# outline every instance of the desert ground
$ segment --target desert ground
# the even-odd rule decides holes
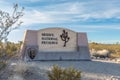
[[[0,80],[48,80],[47,73],[49,71],[50,71],[53,65],[57,65],[62,67],[63,68],[73,67],[78,70],[82,71],[81,80],[120,80],[120,63],[114,62],[116,61],[100,60],[95,60],[95,59],[91,61],[33,61],[29,62],[17,61],[9,61],[9,62],[8,66],[4,70],[0,72]]]

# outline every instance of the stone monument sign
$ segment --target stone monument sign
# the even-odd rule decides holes
[[[73,31],[68,29],[62,28],[45,28],[47,29],[35,30],[27,30],[25,33],[25,35],[22,47],[21,48],[22,59],[25,60],[90,60],[90,55],[89,50],[87,37],[86,33],[82,33]]]

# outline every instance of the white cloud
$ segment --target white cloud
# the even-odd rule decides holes
[[[110,29],[115,30],[119,30],[120,29],[120,25],[119,24],[117,25],[110,25],[112,24],[104,25],[96,25],[92,24],[94,25],[80,25],[79,27],[77,24],[75,28],[79,28],[90,29],[98,30],[103,29],[103,30],[108,29],[106,30]]]
[[[98,20],[99,22],[99,20],[108,19],[114,18],[115,19],[120,19],[120,5],[116,3],[119,3],[120,2],[119,0],[113,1],[104,0],[104,1],[93,0],[91,1],[68,1],[64,3],[59,3],[51,5],[45,5],[41,7],[41,5],[36,7],[33,6],[29,7],[31,9],[28,11],[26,11],[26,13],[23,18],[24,24],[31,25],[31,24],[40,23],[62,23],[69,22],[69,23],[77,21],[81,21],[86,22],[92,19]],[[43,0],[30,0],[29,1],[34,2],[41,1],[45,1]],[[49,0],[44,0],[48,3],[49,3]],[[1,0],[3,1],[5,0]],[[27,1],[29,0],[25,0]],[[53,1],[55,0],[51,0]]]
[[[71,17],[69,15],[78,13],[77,10],[78,12],[76,5],[78,5],[78,3],[76,3],[72,5],[72,3],[64,3],[66,4],[61,4],[57,5],[44,7],[42,10],[34,9],[32,7],[30,11],[26,11],[24,17],[23,16],[23,21],[25,25],[29,25],[37,23],[60,23],[72,21],[72,18],[75,16]],[[64,8],[62,7],[67,7],[67,6],[70,8]]]
[[[11,32],[21,32],[21,30],[20,29],[16,29]]]
[[[0,0],[0,10],[7,11],[9,11],[10,5],[9,6],[7,2],[4,1],[6,0]]]
[[[50,19],[51,18],[49,22],[59,23],[59,22],[63,23],[61,22],[66,22],[81,21],[87,21],[91,19],[95,19],[99,21],[99,20],[103,19],[107,19],[114,18],[119,19],[120,17],[120,12],[119,7],[120,5],[118,6],[115,5],[115,1],[113,5],[113,0],[112,2],[108,1],[104,2],[106,1],[101,2],[103,1],[97,2],[99,1],[92,1],[94,2],[90,1],[92,2],[70,2],[58,4],[52,5],[50,5],[43,7],[44,8],[40,10],[42,11],[36,10],[39,12],[41,12],[45,14],[44,17],[45,18],[46,16],[47,18],[48,20],[48,15],[49,15]],[[44,24],[45,23],[44,18],[43,20]],[[47,20],[46,19],[46,23],[49,21]],[[51,20],[52,18],[52,22]]]
[[[25,22],[22,24],[26,25],[29,25],[39,23],[51,23],[52,21],[52,19],[50,15],[43,12],[37,11],[38,10],[35,10],[31,11],[25,12],[25,14],[23,18],[22,17],[22,21]]]

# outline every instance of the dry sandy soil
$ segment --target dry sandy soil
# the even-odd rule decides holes
[[[0,80],[48,80],[47,75],[46,73],[51,70],[52,66],[55,64],[56,64],[62,67],[62,68],[73,67],[78,70],[82,71],[82,76],[81,80],[120,80],[120,63],[116,63],[112,61],[98,60],[93,60],[91,61],[43,61],[21,62],[22,61],[13,62],[11,61],[6,69],[1,72],[0,76]]]

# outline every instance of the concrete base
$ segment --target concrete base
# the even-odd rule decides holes
[[[27,55],[29,54],[24,55],[24,60],[31,61],[31,60],[38,61],[38,60],[43,61],[52,61],[56,60],[60,61],[65,60],[91,60],[89,53],[87,49],[89,48],[87,47],[78,47],[80,48],[78,52],[38,52],[35,57],[34,59],[29,59],[31,58]]]

